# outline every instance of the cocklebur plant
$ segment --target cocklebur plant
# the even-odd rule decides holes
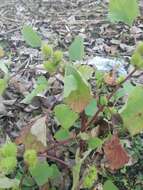
[[[131,62],[135,68],[126,77],[120,76],[116,79],[118,81],[114,87],[110,87],[110,91],[107,90],[103,75],[97,71],[91,68],[93,71],[89,73],[89,69],[83,65],[77,66],[70,60],[69,65],[65,64],[63,86],[63,102],[55,106],[52,111],[56,119],[57,125],[59,126],[58,130],[54,132],[54,138],[56,143],[68,145],[71,141],[77,148],[76,159],[75,163],[70,169],[73,176],[73,182],[72,189],[76,190],[80,185],[89,189],[93,186],[97,179],[98,173],[98,169],[94,166],[89,167],[84,162],[92,152],[96,152],[96,150],[102,148],[111,134],[112,131],[106,132],[104,136],[98,136],[98,133],[93,135],[93,129],[97,127],[96,123],[100,118],[105,119],[110,121],[113,114],[118,113],[118,108],[109,105],[114,102],[113,96],[117,93],[120,88],[124,90],[123,84],[134,74],[136,70],[141,68],[138,64],[138,59],[133,62],[132,57]],[[24,155],[24,161],[26,168],[24,175],[25,176],[28,171],[39,187],[58,177],[60,172],[57,165],[50,165],[46,162],[40,162],[38,156],[40,152],[34,149],[26,149]],[[142,118],[138,112],[142,113],[141,95],[143,91],[141,87],[134,87],[134,90],[130,92],[127,104],[123,111],[120,113],[124,122],[124,129],[129,131],[131,135],[139,133],[142,129]],[[0,164],[0,168],[3,174],[4,175],[12,173],[17,167],[17,147],[13,144],[6,144],[1,149],[0,153],[2,157]],[[52,73],[52,75],[57,72],[57,64],[60,69],[63,58],[61,51],[54,51],[50,46],[46,45],[42,49],[44,60],[50,60],[56,69]],[[80,56],[80,60],[83,53],[83,42],[78,36],[70,47],[70,57],[79,58],[72,49],[75,49],[74,45],[78,46],[81,50],[79,48]],[[38,80],[36,89],[44,90],[47,85],[46,79],[40,77]],[[64,161],[47,154],[48,148],[47,149],[42,156],[56,159],[59,164],[66,164]],[[92,92],[92,88],[89,82],[90,78],[94,79],[98,84],[94,93]],[[135,51],[140,55],[140,61],[142,58],[142,44],[138,45]],[[105,189],[109,186],[118,188],[111,182],[107,181],[104,185]],[[131,123],[131,118],[134,118],[134,115],[139,115],[134,126]],[[82,177],[81,170],[83,165],[84,165],[86,172],[84,172]],[[88,69],[89,77],[85,77],[86,69]],[[108,146],[106,146],[106,155],[108,159]],[[116,149],[117,153],[123,151],[120,146],[120,150]],[[110,162],[114,161],[114,157],[110,157]],[[138,109],[135,109],[135,104],[139,104]],[[20,179],[20,185],[23,178],[23,175]],[[51,74],[51,70],[45,70]],[[102,92],[100,95],[101,87],[102,86]],[[34,90],[34,95],[31,96],[37,95]],[[123,163],[120,167],[124,167]],[[81,69],[82,66],[85,69]],[[132,112],[132,115],[128,114]],[[32,135],[30,138],[34,138]],[[100,126],[100,121],[98,125]],[[112,152],[113,156],[114,152]]]
[[[63,99],[60,104],[56,104],[49,112],[56,118],[55,121],[56,129],[52,130],[52,147],[50,142],[47,147],[35,132],[36,128],[40,125],[44,132],[43,132],[42,136],[45,140],[46,128],[45,119],[49,113],[39,121],[35,125],[34,129],[31,134],[32,127],[24,132],[22,137],[27,137],[25,141],[26,149],[23,158],[24,158],[23,175],[21,175],[19,183],[20,189],[27,183],[32,190],[36,184],[36,188],[43,188],[43,186],[49,189],[58,188],[59,190],[59,185],[53,185],[54,178],[57,183],[61,171],[69,170],[70,174],[72,174],[72,184],[69,188],[73,190],[80,189],[81,186],[89,189],[93,186],[97,179],[99,171],[95,164],[92,164],[92,154],[102,154],[108,162],[107,170],[115,172],[118,169],[122,168],[128,161],[128,156],[125,150],[120,143],[119,135],[118,131],[105,130],[106,127],[112,123],[112,116],[119,113],[123,120],[123,124],[122,128],[133,136],[141,132],[143,129],[142,123],[143,123],[142,111],[143,103],[142,99],[143,89],[139,85],[132,90],[127,92],[124,86],[127,80],[131,78],[137,69],[142,69],[143,67],[142,63],[143,47],[142,43],[137,47],[131,59],[131,63],[135,68],[126,76],[120,76],[116,78],[113,86],[108,83],[105,83],[105,78],[103,73],[89,66],[81,65],[84,55],[84,41],[82,37],[77,36],[69,48],[69,62],[64,65],[63,72],[60,73],[64,79],[62,82],[64,84],[63,89]],[[110,0],[110,17],[114,21],[123,21],[130,26],[138,14],[138,9],[136,1],[126,1],[120,0],[114,1]],[[6,144],[0,151],[0,171],[3,176],[0,179],[0,184],[2,180],[9,180],[10,188],[14,187],[14,182],[4,176],[11,173],[17,168],[17,150],[14,144]],[[46,71],[53,77],[59,70],[62,66],[63,62],[63,54],[61,51],[55,50],[50,46],[46,44],[43,44],[41,50],[43,57],[43,65]],[[40,48],[42,43],[41,39],[33,29],[29,26],[24,26],[22,30],[22,34],[25,41],[33,48]],[[38,79],[33,91],[29,95],[27,99],[22,102],[30,104],[33,97],[42,92],[48,86],[46,78],[41,75]],[[62,146],[68,146],[67,151],[76,159],[73,163],[68,164],[68,156],[59,156],[56,148]],[[118,110],[118,107],[114,107],[115,103],[115,95],[121,98],[128,92],[128,100],[123,110]],[[118,189],[107,176],[107,181],[103,182],[103,190],[116,190]],[[90,79],[95,81],[96,85],[96,88],[93,93],[92,85],[89,83]],[[34,181],[34,185],[26,178],[30,176]],[[122,96],[117,93],[120,89],[124,90]],[[135,8],[133,12],[129,11],[128,6]],[[0,92],[4,90],[3,85],[0,84]],[[50,155],[51,150],[55,150],[54,154]],[[122,7],[124,7],[124,14],[122,14]],[[67,186],[62,183],[63,189]],[[76,60],[80,65],[75,65]],[[116,155],[116,162],[113,161]],[[125,2],[127,6],[122,6]],[[47,160],[51,160],[53,162],[47,162]],[[31,146],[32,148],[26,148]],[[86,172],[81,171],[86,170]]]
[[[135,70],[141,69],[141,62],[138,65],[138,60],[134,60],[134,63],[131,58],[131,64],[136,67],[125,77],[126,76],[120,76],[116,79],[117,81],[116,86],[113,87],[112,92],[107,92],[107,94],[103,96],[97,97],[95,100],[98,103],[93,106],[94,105],[89,103],[94,99],[88,81],[85,81],[85,80],[82,75],[82,73],[78,72],[80,71],[73,69],[77,67],[73,65],[71,66],[67,66],[67,70],[65,69],[64,89],[65,99],[64,98],[65,104],[67,104],[70,108],[70,109],[76,113],[81,113],[85,115],[79,118],[81,121],[80,129],[79,131],[83,133],[86,133],[87,129],[89,131],[92,124],[94,124],[100,115],[102,116],[102,114],[106,109],[110,109],[110,117],[107,118],[110,120],[112,116],[112,114],[115,114],[112,110],[116,110],[116,114],[117,113],[118,113],[117,109],[113,107],[110,107],[109,103],[109,101],[111,105],[112,98],[118,91],[118,90],[123,88],[123,84],[127,82],[126,81],[132,77],[132,75],[137,71]],[[126,122],[129,126],[129,121],[132,117],[126,118],[126,115],[123,111],[121,114],[123,119],[125,123],[124,129],[130,130],[126,124]],[[63,109],[59,110],[60,114],[60,116],[58,116],[58,121],[62,120],[61,121],[63,122],[60,122],[62,128],[63,125],[64,127],[65,116],[66,115],[62,114],[62,110]],[[87,176],[84,185],[87,186],[92,186],[92,185],[96,179],[96,177],[91,178],[91,182]],[[99,138],[97,142],[95,136],[90,143],[89,147],[91,148],[93,144],[93,148],[94,150],[97,146],[98,148],[97,143],[99,140]],[[142,60],[142,44],[138,44],[136,51],[140,54],[140,61],[143,61]],[[136,130],[134,129],[135,132],[131,131],[131,134],[135,134],[140,132],[143,128],[139,125],[136,125]],[[111,181],[104,184],[105,189],[108,188],[108,185],[112,187],[114,189],[118,189],[117,188]],[[88,115],[85,116],[87,108],[87,106],[89,111],[90,109],[95,113],[92,116],[87,118]],[[137,89],[136,86],[133,92],[129,94],[129,100],[130,100],[130,96],[135,98],[134,93]],[[139,90],[138,91],[139,96],[138,100],[136,101],[140,103],[141,93],[143,90],[141,89]],[[130,106],[130,102],[131,101],[128,101],[126,109],[131,109]],[[78,185],[76,181],[76,188],[74,182],[74,188],[72,189],[77,189]],[[69,135],[67,136],[64,135],[64,139],[69,138]],[[84,142],[88,142],[87,139],[83,138]],[[132,110],[128,110],[126,113],[128,114],[128,112],[132,112]],[[134,114],[138,111],[136,109],[133,114]],[[82,44],[77,46],[82,47]],[[76,39],[76,46],[77,44],[77,37]],[[84,93],[80,93],[82,92],[82,89]],[[73,177],[73,183],[74,181],[75,177],[74,179]],[[124,96],[127,93],[125,92]],[[134,109],[134,105],[132,108]],[[102,146],[102,142],[100,145]],[[104,83],[104,81],[101,82]],[[127,119],[128,123],[126,121]],[[73,44],[72,47],[73,49]],[[85,117],[86,119],[83,118]]]

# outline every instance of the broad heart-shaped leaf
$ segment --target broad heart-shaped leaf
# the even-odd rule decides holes
[[[15,142],[17,143],[15,144],[23,144],[25,145],[25,149],[34,149],[38,152],[43,152],[41,151],[45,150],[47,144],[46,141],[46,117],[44,116],[45,117],[36,118],[35,122],[31,125],[27,127],[22,129],[20,136],[18,137],[17,138]]]
[[[118,188],[111,182],[113,181],[108,180],[104,183],[103,188],[103,190],[118,190]]]
[[[133,89],[135,90],[132,90],[128,98],[128,100],[127,104],[125,108],[122,112],[121,115],[123,120],[124,126],[129,131],[132,136],[137,134],[143,131],[143,88],[139,86],[138,86]]]
[[[91,78],[94,71],[94,68],[88,65],[79,65],[77,68],[78,70],[82,75],[85,79],[85,80],[89,80]]]
[[[108,168],[111,170],[115,170],[119,169],[125,165],[129,161],[129,157],[127,153],[120,143],[120,141],[117,135],[114,135],[110,138],[112,139],[107,140],[104,145],[103,150],[104,148],[104,152],[108,162]]]
[[[109,7],[109,17],[111,21],[116,22],[121,21],[131,26],[133,22],[136,18],[138,15],[139,17],[139,6],[137,0],[110,0]]]
[[[69,65],[70,66],[67,66],[65,74],[64,87],[64,95],[65,101],[74,111],[79,113],[83,111],[87,105],[88,105],[92,98],[91,91],[89,84],[86,81],[82,76],[78,70],[73,66]],[[67,91],[68,88],[68,93]],[[68,81],[67,79],[68,77]]]
[[[31,93],[30,93],[23,99],[21,103],[27,104],[31,103],[32,99],[39,94],[45,91],[48,87],[48,82],[44,76],[39,76],[41,77],[37,77],[39,78],[37,79],[35,88],[33,89]]]
[[[74,123],[78,118],[78,114],[72,111],[69,107],[70,106],[68,106],[64,104],[61,104],[57,105],[54,109],[55,115],[57,119],[61,125],[64,129],[69,129]]]
[[[11,179],[7,177],[3,176],[0,176],[0,188],[3,189],[8,189],[16,187],[15,188],[17,187],[18,188],[20,181],[17,179]]]
[[[36,33],[37,32],[33,30],[31,26],[26,25],[24,26],[23,27],[23,28],[21,32],[22,32],[23,37],[27,44],[34,48],[41,47],[41,41],[42,43],[40,36]]]
[[[47,162],[39,162],[35,167],[30,169],[30,172],[32,176],[38,185],[41,186],[48,182],[49,178],[51,178],[53,175],[53,169],[49,166]]]
[[[69,49],[69,56],[71,61],[77,61],[78,60],[79,61],[83,59],[84,55],[84,41],[82,37],[78,36],[76,36],[74,40],[70,46]]]
[[[64,129],[61,128],[61,129],[56,132],[54,136],[56,139],[57,140],[59,141],[68,139],[70,136],[70,132],[68,130]]]
[[[48,182],[49,178],[52,178],[56,179],[60,174],[60,172],[58,168],[55,164],[52,164],[50,167],[47,162],[41,162],[39,161],[36,166],[35,168],[31,168],[30,171],[31,174],[34,179],[39,186],[41,186]]]

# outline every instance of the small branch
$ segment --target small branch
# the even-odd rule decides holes
[[[127,75],[127,76],[121,83],[117,85],[113,91],[107,98],[108,102],[109,101],[121,86],[121,85],[127,81],[136,71],[136,67],[134,70],[133,68],[133,71]],[[95,114],[91,119],[92,120],[89,120],[86,124],[84,128],[84,131],[88,129],[87,128],[92,124],[95,123],[96,119],[97,120],[99,114],[104,110],[105,106],[103,105],[104,106],[100,106],[98,110]]]
[[[76,136],[74,137],[72,137],[66,140],[57,142],[53,145],[44,151],[40,153],[48,153],[49,151],[54,149],[60,146],[68,144],[70,141],[76,140]]]
[[[58,162],[68,168],[70,168],[70,167],[65,161],[58,158],[54,156],[50,155],[46,154],[48,155],[44,155],[40,154],[39,156],[47,157],[48,158],[52,160],[54,160]]]
[[[95,114],[91,119],[91,120],[88,121],[85,126],[84,131],[88,129],[87,128],[92,124],[96,122],[94,121],[96,121],[99,114],[99,113],[103,111],[105,106],[103,105],[102,107],[101,105]]]

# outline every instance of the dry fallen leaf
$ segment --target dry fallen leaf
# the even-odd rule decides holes
[[[41,152],[45,150],[47,144],[46,141],[46,118],[45,116],[40,118],[39,118],[31,125],[33,126],[29,126],[23,129],[22,130],[20,136],[15,140],[16,144],[23,144],[25,145],[25,149],[34,149],[38,152]]]
[[[120,141],[120,140],[117,135],[113,135],[111,139],[105,142],[104,147],[103,147],[105,155],[108,161],[108,168],[112,170],[116,170],[121,168],[122,167],[127,163],[128,163],[129,159],[129,157],[127,153],[123,147],[121,146]]]

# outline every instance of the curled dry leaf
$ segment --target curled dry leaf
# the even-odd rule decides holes
[[[115,170],[119,169],[125,165],[129,161],[129,157],[127,153],[123,147],[121,146],[120,141],[120,140],[117,135],[113,135],[111,139],[105,142],[104,147],[103,147],[105,155],[108,161],[108,166],[110,170]]]
[[[36,120],[33,124],[33,125],[27,127],[23,129],[22,130],[20,136],[16,139],[15,143],[19,145],[19,144],[23,144],[25,145],[25,149],[34,149],[38,152],[41,152],[45,150],[46,146],[46,117],[44,117],[46,116],[42,117]]]

